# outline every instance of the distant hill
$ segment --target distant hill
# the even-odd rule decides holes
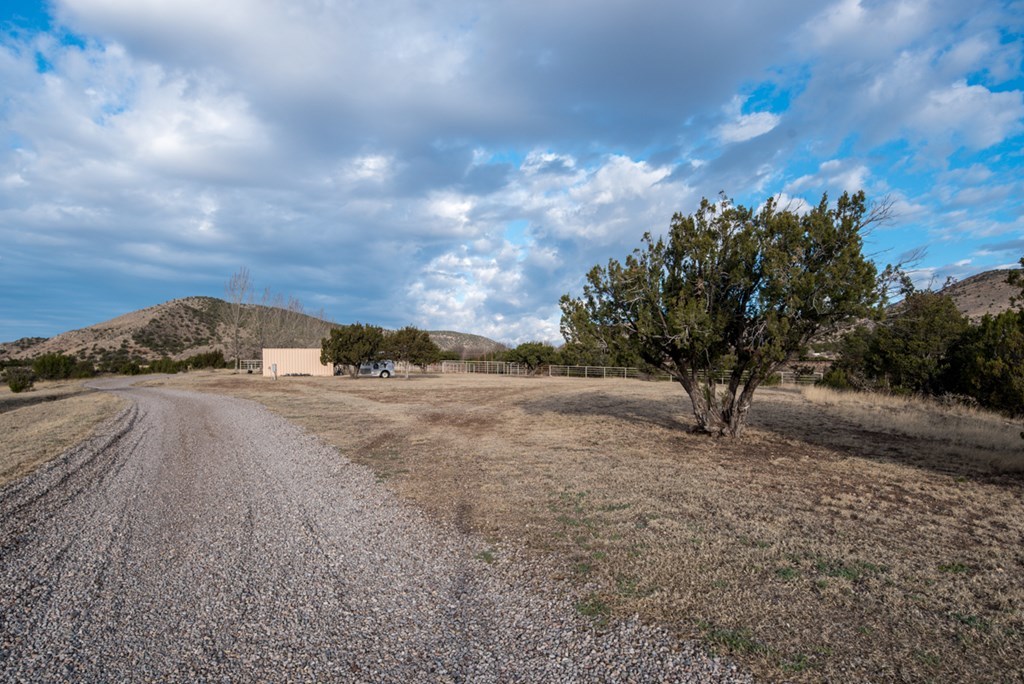
[[[129,313],[99,324],[63,333],[51,338],[26,338],[0,344],[0,361],[31,358],[48,353],[70,354],[80,359],[103,365],[131,360],[142,362],[168,357],[179,360],[195,355],[219,350],[230,357],[233,327],[229,322],[230,303],[211,297],[191,297],[171,301]],[[332,323],[297,311],[258,305],[245,305],[240,332],[241,357],[258,358],[261,347],[319,347],[321,339],[329,334]],[[429,332],[441,350],[455,352],[464,357],[478,357],[503,349],[503,345],[482,336],[448,331]]]
[[[479,358],[491,355],[506,350],[506,346],[489,338],[478,335],[451,331],[428,331],[431,340],[444,351],[459,353],[461,358]]]
[[[996,315],[1011,308],[1010,297],[1020,294],[1020,289],[1006,283],[1009,270],[992,270],[969,277],[943,288],[941,292],[952,297],[959,310],[976,323],[986,314]]]

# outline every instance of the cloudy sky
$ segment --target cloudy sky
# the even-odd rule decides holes
[[[176,297],[223,294],[226,280],[245,265],[259,288],[292,295],[337,321],[468,331],[510,342],[540,339],[558,342],[558,297],[579,290],[587,269],[636,248],[643,231],[663,231],[674,211],[693,212],[702,197],[724,193],[755,206],[770,194],[799,202],[859,189],[895,201],[898,217],[873,233],[867,249],[881,265],[924,246],[916,277],[923,284],[1012,264],[1024,254],[1024,75],[1022,69],[1023,2],[948,0],[821,0],[684,2],[677,0],[79,0],[4,0],[0,11],[0,340],[52,335]]]

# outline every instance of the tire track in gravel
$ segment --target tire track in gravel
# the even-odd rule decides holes
[[[130,381],[116,379],[100,386],[133,402],[100,434],[25,478],[0,489],[0,672],[3,681],[370,681],[375,682],[746,681],[734,668],[660,632],[629,621],[595,633],[556,588],[544,584],[526,561],[509,549],[495,565],[473,559],[475,540],[456,529],[443,527],[393,497],[366,468],[351,464],[334,449],[254,403],[212,395],[130,387]]]

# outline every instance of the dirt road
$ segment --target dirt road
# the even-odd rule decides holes
[[[164,389],[131,388],[127,381],[109,381],[103,387],[133,402],[102,434],[32,474],[0,490],[0,676],[5,681],[450,681],[733,680],[736,672],[692,648],[632,622],[596,634],[560,593],[536,580],[527,563],[505,555],[496,564],[479,560],[480,542],[438,525],[395,499],[364,468],[349,463],[334,450],[252,402]]]

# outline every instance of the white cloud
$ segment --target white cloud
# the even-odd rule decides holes
[[[394,160],[390,156],[378,154],[358,156],[345,164],[341,174],[344,180],[351,182],[365,181],[382,182],[392,176]]]
[[[1021,14],[1015,6],[932,0],[745,2],[651,4],[595,3],[582,13],[572,3],[522,2],[342,3],[299,0],[56,0],[57,21],[82,41],[64,41],[59,34],[0,35],[0,136],[0,238],[19,248],[18,269],[0,273],[0,308],[23,307],[9,283],[47,283],[74,272],[90,283],[134,275],[126,294],[150,304],[206,282],[212,295],[241,260],[274,287],[330,303],[339,321],[379,317],[381,298],[393,303],[383,324],[441,321],[505,339],[557,338],[557,297],[578,285],[591,265],[627,255],[644,231],[661,232],[675,211],[692,212],[699,197],[725,191],[755,204],[771,193],[797,205],[848,189],[893,194],[905,220],[886,240],[947,245],[960,254],[935,258],[951,263],[976,247],[977,236],[1013,233],[1020,207],[1019,163],[1006,143],[1021,132],[1024,103],[1012,80],[1020,73],[1021,45],[1001,38]],[[965,170],[953,151],[973,152]]]
[[[718,138],[725,144],[741,142],[758,137],[774,129],[779,123],[780,119],[778,115],[768,112],[757,112],[749,114],[740,115],[735,121],[720,125],[716,131]]]
[[[790,194],[802,191],[821,192],[827,192],[834,196],[848,191],[852,193],[867,188],[870,170],[864,165],[854,160],[848,160],[830,159],[820,164],[817,173],[804,175],[788,183],[783,191]]]
[[[535,151],[526,156],[517,175],[509,185],[472,208],[478,218],[475,233],[500,235],[498,217],[516,215],[530,217],[529,239],[520,246],[503,239],[479,240],[442,253],[420,268],[407,288],[407,300],[415,303],[415,320],[441,327],[460,327],[514,342],[539,339],[558,343],[558,297],[570,288],[599,257],[603,245],[620,245],[619,259],[637,244],[643,231],[666,228],[673,209],[672,199],[681,200],[688,195],[679,184],[663,183],[670,171],[617,155],[605,158],[594,168],[583,168],[574,157]],[[443,212],[463,218],[470,209],[457,198],[447,197]]]
[[[721,124],[715,129],[715,136],[724,144],[743,142],[763,135],[774,129],[779,123],[781,119],[779,115],[765,111],[746,114],[741,113],[743,101],[739,96],[735,96],[729,105],[725,107],[726,114],[731,120]]]
[[[1024,131],[1024,94],[1017,92],[992,92],[980,85],[969,85],[962,79],[947,87],[933,90],[927,94],[918,110],[910,115],[908,122],[913,129],[912,136],[928,141],[941,140],[946,137],[961,142],[972,150],[983,149],[999,143],[1010,136]]]

